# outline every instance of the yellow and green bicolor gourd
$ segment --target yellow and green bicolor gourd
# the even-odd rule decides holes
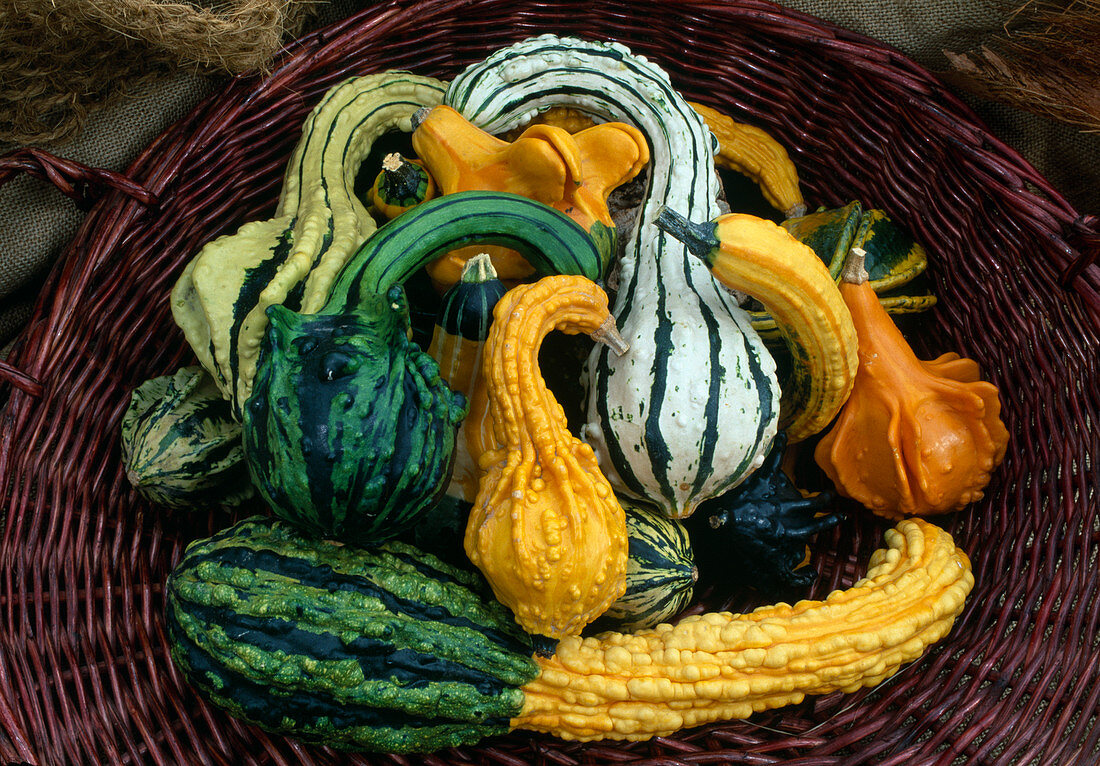
[[[820,600],[765,606],[747,614],[705,613],[637,632],[566,637],[556,644],[524,635],[476,576],[395,541],[370,550],[303,536],[284,523],[255,517],[190,546],[166,583],[166,621],[174,662],[210,702],[244,721],[302,740],[342,749],[397,753],[433,751],[519,728],[576,740],[615,739],[641,740],[802,701],[805,696],[855,690],[884,681],[947,634],[973,585],[969,561],[944,530],[922,520],[904,520],[886,533],[886,547],[872,554],[865,578]]]
[[[205,245],[186,266],[171,294],[172,314],[202,366],[210,372],[237,419],[252,387],[260,346],[268,325],[266,308],[277,305],[306,314],[317,312],[325,303],[336,276],[368,236],[377,228],[374,218],[354,192],[355,179],[377,139],[389,131],[411,131],[411,117],[417,109],[439,103],[445,85],[437,79],[396,71],[351,78],[330,89],[304,122],[301,137],[286,168],[278,204],[272,219],[248,222],[240,228]]]
[[[928,261],[925,249],[882,210],[865,208],[858,200],[839,208],[821,208],[813,212],[785,219],[780,225],[799,241],[811,248],[825,264],[833,279],[839,283],[843,266],[853,248],[860,248],[866,253],[869,282],[884,309],[891,315],[915,313],[929,309],[937,303],[934,295],[910,290],[911,283],[925,271]],[[775,318],[765,310],[749,310],[754,329],[769,342],[781,338]]]

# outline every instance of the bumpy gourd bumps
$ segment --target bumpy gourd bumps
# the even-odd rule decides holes
[[[824,600],[765,606],[747,614],[708,613],[632,634],[606,634],[590,638],[563,638],[552,657],[536,656],[541,675],[526,685],[524,710],[511,726],[548,732],[567,739],[645,739],[713,721],[748,717],[755,712],[801,702],[805,695],[855,690],[880,683],[948,633],[974,583],[969,560],[946,532],[920,519],[904,520],[886,534],[887,547],[872,554],[867,576],[848,589],[833,592]]]

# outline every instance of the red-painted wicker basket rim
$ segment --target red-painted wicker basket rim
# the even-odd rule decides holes
[[[764,2],[506,2],[426,0],[377,5],[292,45],[269,78],[236,80],[154,141],[123,175],[159,200],[153,207],[111,190],[96,204],[50,278],[32,319],[7,363],[41,387],[30,391],[0,383],[0,494],[6,519],[0,550],[0,758],[44,764],[572,763],[1013,764],[1095,763],[1100,730],[1094,723],[1100,694],[1097,456],[1100,403],[1100,268],[1095,263],[1095,219],[1083,217],[933,77],[886,45]],[[413,761],[380,755],[344,756],[259,732],[199,702],[169,661],[161,615],[161,583],[186,543],[228,525],[229,515],[168,513],[136,498],[121,472],[117,443],[118,422],[134,386],[193,359],[168,311],[167,294],[184,264],[205,241],[270,212],[301,121],[327,88],[349,75],[399,67],[446,78],[503,44],[546,31],[616,39],[666,67],[684,94],[767,129],[791,150],[810,205],[841,205],[854,198],[886,211],[927,245],[938,308],[915,330],[921,351],[956,350],[975,359],[1001,390],[1010,451],[981,503],[941,520],[972,558],[977,584],[966,610],[942,644],[877,689],[812,699],[795,706],[646,743],[581,745],[520,733]],[[818,544],[816,597],[858,578],[885,525],[855,517]]]

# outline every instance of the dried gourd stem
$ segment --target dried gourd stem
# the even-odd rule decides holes
[[[859,247],[853,247],[850,250],[841,273],[841,281],[846,283],[855,284],[863,284],[870,278],[865,266],[866,251]]]
[[[392,152],[385,156],[381,164],[382,169],[389,172],[396,172],[402,167],[404,160],[400,153],[396,152]]]
[[[491,255],[485,252],[481,252],[467,260],[463,266],[459,281],[467,283],[483,283],[497,278],[498,274],[492,262]]]
[[[621,356],[629,350],[629,343],[622,337],[617,328],[614,316],[608,316],[598,328],[590,334],[591,338],[598,343],[608,346],[616,355]]]

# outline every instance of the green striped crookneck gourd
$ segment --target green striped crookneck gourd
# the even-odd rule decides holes
[[[630,350],[620,357],[598,346],[589,357],[585,379],[587,410],[582,436],[599,454],[601,468],[620,496],[638,499],[675,518],[689,516],[699,503],[736,485],[762,463],[778,428],[779,392],[775,364],[734,296],[714,280],[703,263],[687,254],[681,243],[650,225],[659,207],[666,204],[693,219],[711,220],[719,215],[720,182],[715,167],[716,142],[703,120],[672,86],[665,71],[621,45],[545,35],[502,49],[456,76],[442,101],[480,128],[496,135],[514,128],[537,111],[557,106],[572,107],[599,120],[621,121],[639,128],[650,146],[648,187],[635,225],[624,242],[612,312]]]
[[[254,484],[276,514],[319,534],[362,544],[381,542],[407,529],[443,493],[450,476],[457,431],[467,411],[467,401],[443,382],[437,362],[410,340],[409,304],[402,285],[418,270],[441,253],[486,240],[516,249],[542,274],[573,274],[599,279],[602,262],[594,244],[579,225],[552,208],[512,194],[493,192],[462,192],[426,201],[383,226],[360,248],[335,281],[328,302],[314,314],[300,314],[280,305],[268,307],[269,326],[252,393],[245,406],[242,427],[245,453]]]
[[[245,223],[233,234],[222,236],[205,245],[188,263],[171,293],[172,314],[202,366],[209,371],[238,418],[251,389],[260,347],[267,325],[266,308],[277,304],[305,314],[317,312],[325,302],[336,275],[362,243],[377,227],[373,217],[353,190],[357,173],[378,138],[390,131],[412,132],[411,117],[419,108],[438,104],[445,84],[436,79],[398,71],[350,78],[329,90],[305,120],[300,139],[285,170],[280,197],[273,219]]]
[[[905,520],[886,532],[886,547],[872,554],[866,578],[821,600],[765,606],[747,614],[705,613],[637,632],[566,637],[555,645],[537,644],[517,629],[504,607],[487,596],[476,576],[395,541],[370,550],[299,535],[290,525],[256,517],[189,546],[166,582],[166,619],[173,660],[205,698],[240,719],[301,740],[346,749],[399,753],[430,751],[517,729],[534,730],[573,740],[618,739],[642,740],[690,727],[799,702],[807,695],[854,691],[883,681],[948,633],[973,584],[969,561],[946,532],[920,519]]]

